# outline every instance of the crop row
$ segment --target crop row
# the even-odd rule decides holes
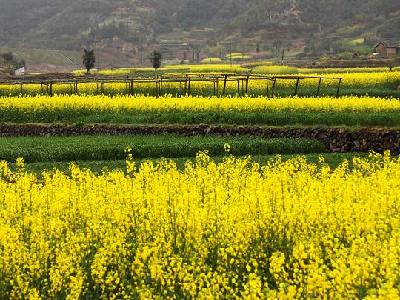
[[[169,97],[119,96],[115,97],[101,96],[39,96],[31,97],[0,98],[0,120],[4,122],[27,123],[102,123],[135,124],[199,124],[203,123],[210,124],[223,123],[228,124],[301,125],[318,125],[381,126],[400,126],[400,101],[396,99],[384,99],[368,97],[344,97],[339,99],[330,97],[312,98],[276,98],[272,99],[243,97],[239,98]]]

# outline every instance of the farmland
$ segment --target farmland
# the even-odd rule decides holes
[[[231,96],[246,95],[251,97],[266,96],[270,95],[273,87],[275,96],[285,97],[292,96],[295,89],[297,94],[304,97],[327,96],[334,96],[338,94],[342,96],[358,95],[356,96],[398,97],[399,93],[400,71],[396,67],[389,72],[389,68],[329,69],[297,69],[292,67],[278,66],[264,66],[248,69],[239,65],[215,64],[200,64],[202,65],[178,66],[169,66],[161,69],[158,74],[162,81],[162,76],[167,76],[157,89],[153,80],[149,79],[154,77],[154,70],[146,68],[142,69],[126,69],[104,70],[98,72],[90,79],[80,76],[70,79],[65,83],[52,83],[52,94],[64,95],[68,94],[97,95],[102,94],[111,96],[126,95],[157,95],[155,94],[181,96],[187,94],[195,96]],[[38,80],[22,85],[17,81],[8,84],[0,84],[0,95],[9,96],[29,95],[31,96],[49,94],[49,88]],[[278,79],[275,84],[269,80],[256,78],[260,76],[285,76]],[[225,85],[222,74],[233,74]],[[184,82],[191,78],[190,91]],[[256,76],[250,78],[244,87],[244,79],[248,76]],[[338,90],[338,78],[342,79],[339,91]],[[134,87],[129,86],[130,80],[134,80]],[[301,78],[300,83],[295,82],[297,77]],[[76,75],[84,75],[79,70]],[[52,80],[46,80],[47,84]]]
[[[317,78],[306,78],[301,81],[297,96],[293,95],[295,80],[278,81],[274,97],[267,97],[266,90],[272,88],[266,80],[250,80],[247,95],[238,92],[236,82],[227,82],[226,93],[213,93],[212,83],[193,82],[190,96],[179,83],[164,82],[161,95],[154,95],[153,83],[137,83],[133,91],[123,83],[108,83],[99,91],[99,83],[95,81],[79,84],[78,88],[54,84],[52,96],[40,85],[8,85],[0,86],[3,95],[0,99],[0,298],[65,299],[138,299],[245,298],[298,299],[319,298],[342,299],[394,299],[399,297],[400,237],[398,212],[400,167],[400,101],[399,96],[400,72],[396,70],[364,69],[360,70],[324,70],[322,87],[316,97]],[[206,64],[200,72],[228,73],[230,67]],[[321,70],[307,71],[282,68],[274,72],[319,75]],[[341,93],[337,98],[337,82],[336,78],[342,78]],[[263,66],[258,71],[272,73],[274,66]],[[116,70],[115,77],[132,70]]]
[[[0,300],[137,300],[246,299],[397,300],[400,296],[400,0],[72,0],[0,0]]]
[[[0,99],[0,116],[3,122],[16,123],[74,123],[89,124],[94,123],[127,124],[207,124],[261,125],[282,126],[288,125],[367,126],[395,127],[400,125],[400,102],[395,98],[355,97],[351,96],[338,99],[333,97],[309,98],[296,97],[267,99],[262,97],[254,98],[244,97],[236,98],[226,97],[222,98],[208,97],[177,97],[119,96],[115,97],[103,96],[38,96],[21,98],[13,97]]]

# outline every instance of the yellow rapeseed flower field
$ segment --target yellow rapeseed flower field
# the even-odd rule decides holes
[[[246,112],[257,111],[331,111],[335,112],[346,111],[372,111],[376,112],[389,111],[400,111],[400,103],[399,99],[393,98],[388,99],[371,97],[364,97],[348,96],[340,98],[330,97],[311,98],[305,97],[291,97],[267,99],[264,97],[252,98],[254,97],[197,97],[191,96],[179,97],[167,96],[158,98],[146,96],[131,96],[121,95],[113,97],[102,95],[96,96],[74,95],[70,96],[66,95],[60,95],[52,97],[47,96],[7,97],[0,98],[0,110],[24,110],[28,112],[44,110],[83,109],[98,111],[103,111],[108,110],[115,111],[124,110],[147,111],[207,111],[211,110],[222,111],[229,111],[233,110]]]
[[[321,95],[336,95],[338,80],[332,78],[343,78],[341,85],[341,91],[342,95],[350,95],[354,94],[363,95],[371,94],[376,95],[395,95],[400,82],[400,71],[395,71],[391,72],[338,73],[334,74],[300,74],[297,76],[323,76],[320,92]],[[0,89],[1,95],[16,95],[21,94],[26,95],[46,94],[48,91],[45,86],[38,84],[23,85],[22,91],[20,84],[15,85],[0,85]],[[233,73],[240,73],[240,66],[234,65],[231,70],[229,65],[200,65],[196,66],[192,66],[191,72],[201,72],[220,74],[224,72]],[[272,86],[272,82],[267,80],[251,79],[248,85],[248,95],[252,96],[267,95],[267,86],[271,93]],[[214,82],[192,81],[191,86],[191,93],[195,95],[209,96],[214,94]],[[302,79],[299,86],[299,94],[311,96],[316,95],[319,82],[319,78]],[[275,94],[288,95],[293,95],[296,84],[296,79],[279,79],[276,84]],[[112,95],[125,94],[129,94],[129,87],[127,83],[108,83],[104,85],[104,93]],[[155,95],[155,83],[142,82],[134,84],[134,93],[140,95]],[[185,93],[183,83],[179,83],[163,82],[161,93],[166,94],[170,93],[175,94]],[[101,94],[100,84],[92,83],[80,83],[77,91],[81,94]],[[56,94],[74,94],[73,84],[55,84],[52,91]],[[226,93],[232,95],[244,93],[244,87],[240,86],[239,91],[237,81],[234,80],[227,82]],[[223,80],[221,79],[216,86],[216,89],[221,96],[223,88]],[[124,72],[125,69],[121,69],[117,72]]]
[[[347,162],[333,170],[321,160],[319,164],[311,164],[301,157],[284,162],[278,157],[264,165],[251,162],[250,158],[238,159],[228,155],[222,163],[214,163],[206,153],[199,153],[195,162],[187,162],[183,171],[172,162],[164,160],[155,166],[151,161],[138,166],[128,154],[126,172],[116,171],[96,175],[71,164],[68,175],[59,171],[45,172],[39,176],[25,172],[22,158],[17,161],[17,170],[13,172],[4,161],[0,165],[0,299],[163,299],[219,299],[233,298],[256,299],[260,298],[281,299],[319,298],[324,299],[399,299],[400,284],[400,160],[375,154],[367,159],[354,159],[352,170]]]

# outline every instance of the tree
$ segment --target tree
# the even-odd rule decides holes
[[[17,60],[12,52],[6,52],[8,53],[3,53],[2,52],[1,57],[5,65],[8,69],[12,69],[16,68]]]
[[[7,53],[2,53],[1,56],[6,63],[9,63],[14,61],[15,60],[14,56],[12,52],[5,52]]]
[[[15,70],[26,66],[26,64],[25,60],[20,60],[14,56],[15,55],[11,52],[6,52],[8,53],[2,53],[0,54],[0,58],[3,62],[4,65],[10,73],[13,73]]]
[[[150,57],[150,59],[152,63],[154,69],[156,70],[161,67],[162,55],[161,53],[155,50]]]
[[[89,74],[90,70],[94,68],[96,60],[94,50],[90,50],[84,49],[83,60],[83,64],[85,67],[87,71],[87,74]]]

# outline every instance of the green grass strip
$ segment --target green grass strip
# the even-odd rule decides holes
[[[319,111],[251,111],[245,112],[232,110],[230,111],[218,111],[214,110],[204,111],[126,111],[122,110],[118,111],[92,111],[88,109],[66,109],[60,110],[42,110],[32,111],[28,113],[24,111],[15,109],[9,110],[0,110],[0,121],[11,123],[58,123],[81,124],[130,124],[134,125],[149,124],[222,124],[249,125],[284,126],[304,125],[323,126],[369,126],[400,127],[400,113],[396,111],[360,111],[356,112],[348,111],[333,112]]]
[[[307,161],[313,163],[318,163],[320,156],[324,158],[326,163],[333,168],[336,168],[347,159],[350,163],[350,167],[352,167],[352,158],[359,157],[363,158],[369,155],[366,153],[316,153],[314,154],[305,154]],[[100,173],[103,171],[126,170],[126,164],[125,160],[110,160],[108,161],[78,161],[76,162],[81,168],[88,169],[96,173]],[[38,162],[36,163],[28,163],[25,167],[30,172],[40,173],[47,169],[49,171],[57,169],[68,173],[70,162]],[[264,164],[276,157],[276,155],[256,155],[252,157],[252,161]],[[183,169],[186,162],[189,161],[193,162],[196,160],[192,157],[187,157],[183,158],[171,158],[177,165],[179,169]],[[161,159],[135,159],[138,165],[146,161],[152,161],[157,164]],[[291,154],[287,155],[282,155],[282,159],[286,160],[294,158],[299,154]],[[219,162],[223,160],[224,156],[213,157],[214,161]],[[11,168],[15,170],[15,164],[11,164]]]
[[[157,135],[155,136],[87,136],[65,137],[7,137],[0,138],[0,160],[13,161],[19,157],[23,157],[27,163],[33,162],[74,161],[124,160],[126,156],[124,149],[132,146],[134,158],[187,157],[193,157],[200,151],[207,150],[212,157],[225,154],[224,145],[228,143],[231,147],[231,153],[235,155],[243,155],[313,153],[325,152],[324,145],[319,141],[304,139],[265,139],[247,136],[222,138],[217,136],[195,137],[186,137],[171,135]]]

